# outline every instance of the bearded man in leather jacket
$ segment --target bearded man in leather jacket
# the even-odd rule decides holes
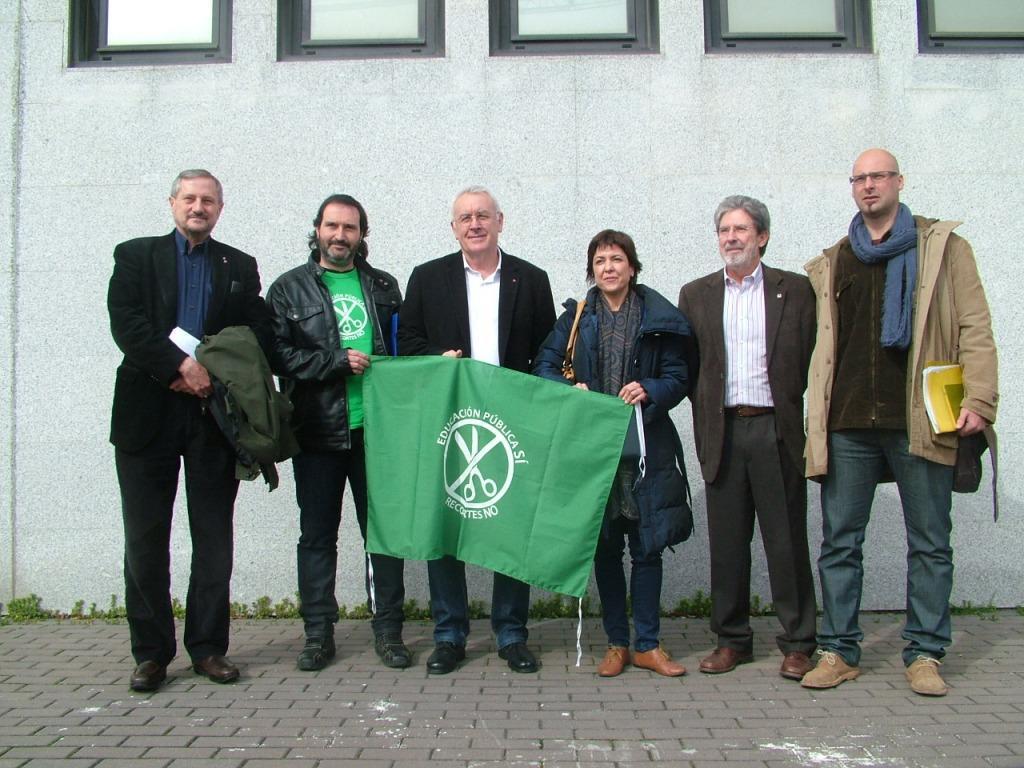
[[[271,364],[293,404],[292,427],[302,451],[292,459],[300,521],[300,536],[297,548],[298,584],[306,643],[298,658],[298,668],[311,671],[324,668],[335,654],[334,627],[339,615],[335,591],[338,533],[346,480],[350,483],[360,529],[365,543],[367,519],[367,491],[363,441],[362,374],[370,364],[370,355],[394,354],[393,323],[402,302],[396,278],[367,264],[369,227],[364,207],[349,195],[333,194],[320,205],[308,243],[310,251],[304,263],[281,275],[268,290],[273,332]],[[386,666],[397,668],[408,667],[412,658],[401,637],[404,615],[404,563],[401,559],[375,554],[367,556],[367,591],[372,609],[376,652]]]

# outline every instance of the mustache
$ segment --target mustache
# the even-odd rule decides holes
[[[337,255],[344,258],[355,257],[362,251],[361,244],[362,240],[358,239],[351,241],[344,237],[336,237],[329,240],[319,240],[319,251],[323,254],[331,258],[336,258],[331,253],[331,249],[339,246],[345,249],[346,253]]]

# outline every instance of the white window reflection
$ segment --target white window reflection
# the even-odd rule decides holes
[[[381,40],[415,40],[420,39],[419,0],[311,0],[310,41]]]
[[[522,36],[629,34],[628,13],[629,0],[518,0],[518,33]]]
[[[961,0],[934,0],[935,35],[948,35],[990,37],[1018,36],[1024,33],[1024,2],[1020,0],[976,0],[972,3]]]
[[[840,31],[835,0],[727,0],[727,19],[722,21],[724,35],[737,34],[834,34]]]
[[[111,46],[137,46],[179,44],[210,45],[214,44],[213,29],[214,0],[107,0],[107,14],[106,45]]]

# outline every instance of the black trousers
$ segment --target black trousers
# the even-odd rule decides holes
[[[368,503],[363,430],[357,429],[351,432],[352,449],[336,451],[303,451],[292,458],[297,500],[300,511],[300,537],[297,547],[298,588],[306,636],[320,636],[332,631],[340,613],[336,597],[337,543],[346,480],[351,486],[357,520],[364,544],[366,539]],[[371,626],[376,635],[401,635],[404,619],[404,560],[386,555],[371,554],[373,580],[371,585],[368,568],[364,567],[365,583],[370,611],[376,606]]]
[[[711,568],[712,626],[720,645],[748,654],[752,648],[753,637],[749,622],[751,547],[755,514],[760,528],[767,561],[772,598],[783,631],[775,638],[782,653],[798,651],[810,654],[815,650],[816,604],[807,542],[806,519],[806,482],[802,471],[789,460],[776,435],[774,415],[768,414],[751,417],[726,417],[722,462],[715,482],[706,485]]]
[[[133,655],[137,663],[150,660],[166,665],[177,655],[170,595],[170,541],[173,509],[180,467],[183,462],[192,553],[183,643],[192,660],[228,652],[230,607],[229,592],[233,561],[233,508],[238,486],[233,452],[210,416],[202,412],[199,399],[174,392],[169,396],[158,438],[137,453],[115,449],[115,464],[121,493],[125,543],[126,605]]]

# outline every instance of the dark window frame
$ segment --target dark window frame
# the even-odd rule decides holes
[[[278,0],[278,61],[293,61],[383,58],[419,58],[444,57],[445,50],[444,0],[418,0],[420,23],[422,34],[418,41],[373,39],[362,41],[343,40],[339,41],[311,41],[309,37],[311,10],[310,0]]]
[[[490,52],[492,56],[602,54],[625,54],[630,55],[660,53],[658,0],[628,0],[628,17],[629,31],[625,34],[599,34],[527,36],[518,35],[518,0],[489,0]]]
[[[108,0],[70,0],[70,22],[69,67],[195,64],[202,63],[230,63],[232,36],[232,0],[213,0],[213,42],[209,44],[171,44],[120,46],[106,46],[106,22],[108,10]]]
[[[748,34],[723,35],[727,13],[727,0],[704,0],[705,22],[705,48],[708,53],[767,52],[872,53],[870,0],[833,0],[841,21],[842,31],[826,35],[801,33]]]
[[[1004,37],[980,37],[968,35],[944,34],[935,34],[934,0],[917,0],[918,14],[919,52],[927,54],[957,53],[1024,53],[1024,34]]]

